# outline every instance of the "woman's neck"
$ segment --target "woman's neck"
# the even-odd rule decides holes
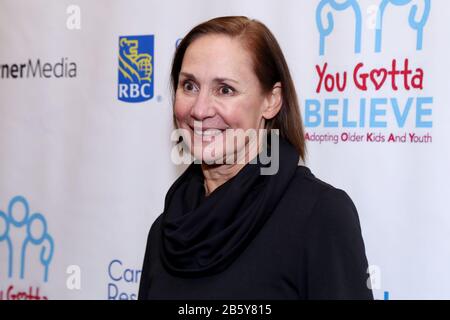
[[[237,163],[235,164],[211,165],[202,164],[202,170],[204,178],[205,184],[205,194],[207,196],[220,186],[233,177],[246,165]]]
[[[236,175],[244,166],[256,157],[261,149],[262,140],[257,139],[246,145],[243,152],[236,157],[237,161],[231,164],[217,164],[209,165],[204,163],[203,162],[201,166],[204,178],[205,184],[205,195],[207,196],[220,186]]]

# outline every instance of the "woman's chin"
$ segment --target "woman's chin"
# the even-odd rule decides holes
[[[193,154],[194,158],[201,161],[203,163],[211,165],[222,164],[225,162],[224,159],[223,152],[216,152],[216,150],[210,146],[208,144],[208,147],[202,148],[197,147],[192,154]]]

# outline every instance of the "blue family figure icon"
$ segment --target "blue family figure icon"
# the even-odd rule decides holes
[[[321,0],[317,7],[316,12],[316,24],[320,35],[319,52],[321,56],[325,54],[325,42],[326,38],[333,32],[334,28],[334,20],[332,10],[339,11],[343,11],[349,9],[349,8],[353,10],[355,19],[355,26],[354,53],[360,53],[361,49],[361,36],[362,20],[360,6],[356,0],[345,0],[341,1],[337,0]],[[326,21],[323,20],[325,10],[329,10],[326,14]]]
[[[11,241],[9,232],[10,228],[10,220],[8,216],[2,211],[0,211],[0,246],[3,241],[4,241],[7,248],[8,264],[8,269],[7,273],[9,278],[13,277],[12,276],[12,272],[13,252],[12,241]]]
[[[423,30],[428,19],[431,4],[430,0],[418,0],[424,3],[422,14],[418,14],[418,8],[417,4],[413,4],[410,9],[408,20],[409,24],[412,29],[416,30],[417,34],[416,38],[416,50],[422,50],[423,38]],[[413,2],[413,0],[382,0],[379,6],[377,17],[377,22],[375,40],[375,52],[380,52],[381,50],[382,42],[383,20],[386,7],[390,4],[397,6],[406,6]]]
[[[21,244],[20,253],[20,278],[24,279],[25,274],[26,256],[29,245],[40,246],[41,250],[39,256],[39,263],[44,267],[43,277],[44,281],[48,282],[48,270],[53,256],[54,244],[52,237],[48,234],[47,227],[47,223],[44,217],[41,213],[35,213],[30,216],[30,211],[28,201],[22,196],[16,196],[9,201],[7,213],[0,211],[0,244],[5,241],[8,253],[8,277],[12,279],[15,268],[14,261],[15,256],[14,245],[21,243],[16,238],[14,242],[12,238],[19,233],[10,232],[18,230],[20,234],[26,234],[25,238]]]
[[[48,282],[48,273],[49,265],[53,256],[54,245],[52,237],[47,233],[47,224],[45,219],[42,214],[38,213],[34,213],[30,218],[28,222],[27,229],[27,235],[25,239],[22,247],[21,260],[21,267],[20,278],[23,279],[25,271],[25,261],[28,244],[41,247],[40,256],[40,262],[44,268],[44,282]]]

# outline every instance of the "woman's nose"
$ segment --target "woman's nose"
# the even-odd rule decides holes
[[[192,107],[191,112],[191,116],[197,120],[201,120],[205,118],[212,117],[215,115],[215,111],[213,103],[213,98],[209,91],[205,90],[201,90],[197,96],[197,97]]]

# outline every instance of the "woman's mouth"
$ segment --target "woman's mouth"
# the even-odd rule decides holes
[[[198,136],[205,137],[211,137],[219,135],[225,130],[223,129],[219,129],[212,128],[208,129],[193,129],[194,134]]]

